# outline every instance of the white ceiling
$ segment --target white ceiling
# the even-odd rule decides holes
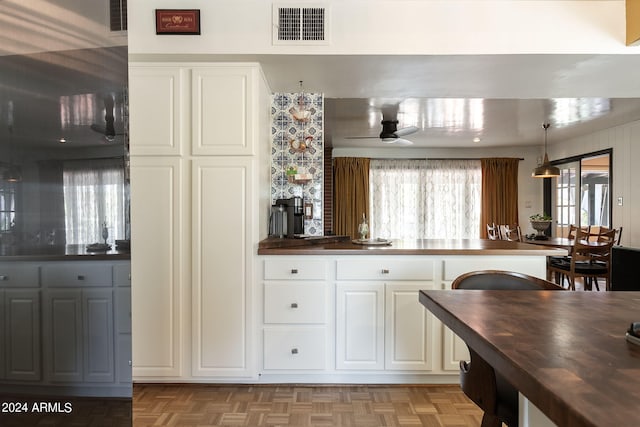
[[[106,144],[104,135],[92,130],[90,125],[105,126],[104,96],[110,94],[115,98],[116,132],[122,134],[124,130],[123,117],[123,95],[127,81],[127,47],[111,47],[107,48],[73,50],[20,55],[0,56],[0,139],[5,142],[11,125],[12,140],[23,147],[54,147],[61,137],[67,139],[66,149]],[[117,142],[122,142],[123,135],[117,135]]]
[[[541,123],[550,121],[549,144],[640,119],[640,80],[636,77],[640,64],[640,55],[470,55],[452,56],[229,55],[202,58],[202,60],[260,61],[272,92],[298,92],[300,79],[306,92],[321,92],[325,94],[325,141],[333,147],[381,147],[377,137],[381,129],[382,110],[390,107],[398,109],[399,127],[416,124],[421,130],[405,138],[418,147],[491,147],[542,144],[544,134]],[[0,57],[0,100],[4,106],[7,99],[16,99],[14,137],[45,143],[59,139],[61,134],[60,95],[93,94],[98,101],[104,92],[116,93],[126,82],[126,47],[17,56]],[[90,130],[90,123],[86,121],[64,129],[74,139],[103,143],[101,136]],[[90,121],[100,123],[104,112],[97,103]],[[117,131],[122,132],[122,122],[116,120]],[[476,136],[481,142],[472,142]]]
[[[640,61],[640,55],[495,55],[473,56],[262,56],[226,58],[260,61],[273,92],[297,92],[300,79],[305,91],[325,93],[325,130],[327,143],[335,147],[383,147],[376,137],[381,130],[382,109],[397,107],[399,127],[417,125],[421,130],[404,138],[413,142],[415,147],[491,147],[542,144],[544,137],[543,122],[551,123],[548,136],[550,144],[640,119],[640,81],[637,77]],[[374,138],[351,139],[358,136],[369,136]]]

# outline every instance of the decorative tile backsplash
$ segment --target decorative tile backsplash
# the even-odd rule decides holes
[[[274,93],[272,97],[272,124],[271,128],[272,138],[271,195],[272,205],[277,199],[298,196],[303,198],[305,204],[310,202],[313,206],[313,218],[304,220],[304,233],[311,235],[323,235],[322,221],[324,141],[323,94],[307,93]],[[286,174],[288,170],[298,178],[297,182]],[[296,149],[302,142],[307,146],[304,150]]]

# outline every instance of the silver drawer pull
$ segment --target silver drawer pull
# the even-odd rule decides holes
[[[296,303],[291,303],[290,307],[293,308],[298,308],[298,304]]]
[[[296,348],[292,348],[291,350],[291,354],[298,354],[298,349]]]
[[[388,269],[382,269],[381,273],[384,274],[389,274],[390,270]]]
[[[79,281],[85,280],[85,276],[83,275],[78,275],[77,278],[77,280],[81,280]]]
[[[6,281],[10,278],[8,276],[4,275],[0,275],[0,281]]]
[[[291,274],[298,274],[298,269],[291,269]]]

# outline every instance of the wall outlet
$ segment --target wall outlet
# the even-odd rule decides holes
[[[617,200],[617,205],[619,206],[623,206],[623,197],[618,197]]]

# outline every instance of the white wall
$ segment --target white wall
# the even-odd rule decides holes
[[[532,178],[531,173],[537,164],[537,158],[541,156],[543,152],[542,147],[520,147],[516,148],[502,147],[503,148],[451,149],[426,149],[404,148],[356,149],[333,149],[333,157],[359,157],[382,158],[471,158],[494,157],[510,157],[523,158],[519,165],[518,188],[518,204],[519,220],[523,233],[528,234],[535,232],[531,227],[529,221],[529,215],[542,212],[542,180]]]
[[[347,0],[270,2],[262,0],[190,0],[188,8],[201,9],[202,36],[156,36],[153,9],[187,7],[173,0],[136,0],[129,3],[129,48],[131,53],[230,54],[420,54],[436,55],[457,54],[608,53],[639,53],[640,48],[625,47],[625,0],[592,1],[450,0],[409,1]],[[272,46],[272,3],[292,5],[320,4],[328,8],[331,43],[324,46]]]
[[[629,123],[570,140],[559,142],[549,145],[548,152],[551,160],[561,159],[573,156],[597,151],[609,148],[613,148],[612,163],[613,173],[611,195],[613,203],[612,222],[613,227],[623,227],[622,244],[625,246],[640,247],[640,184],[640,164],[640,120]],[[623,205],[619,206],[617,202],[618,197],[623,197]]]
[[[122,46],[127,44],[127,34],[123,32],[110,32],[109,27],[109,4],[107,0],[98,1],[94,0],[85,1],[71,0],[2,0],[0,4],[0,26],[2,30],[2,42],[0,42],[0,55],[22,55],[39,52],[68,50],[115,46]]]

